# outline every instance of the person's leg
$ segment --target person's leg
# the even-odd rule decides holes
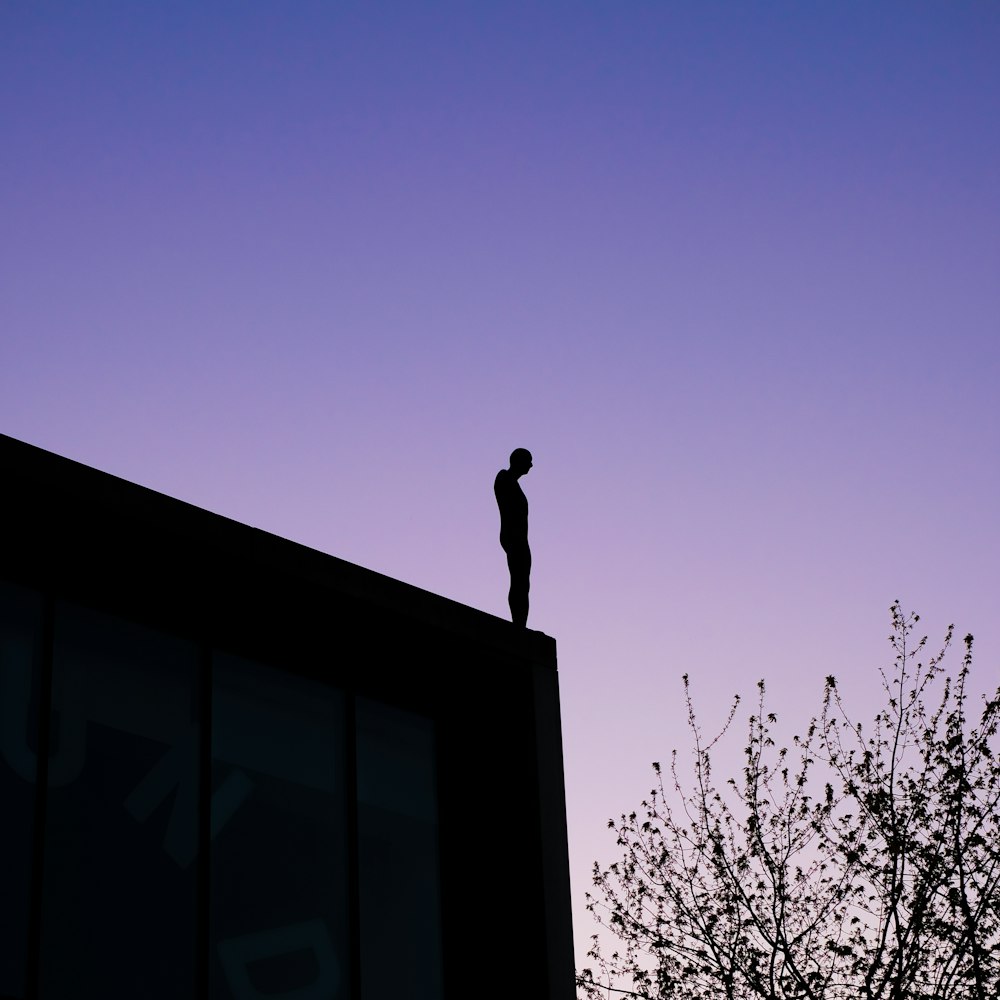
[[[529,597],[531,560],[530,549],[527,546],[506,552],[510,576],[510,587],[508,598],[512,621],[518,627],[526,627],[529,607]]]

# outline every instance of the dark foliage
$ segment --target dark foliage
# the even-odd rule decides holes
[[[826,679],[821,713],[789,747],[778,748],[771,734],[776,717],[766,709],[764,683],[758,683],[758,705],[749,719],[743,774],[717,785],[710,756],[720,736],[707,741],[699,731],[685,675],[689,727],[694,745],[694,772],[686,784],[680,777],[676,752],[666,773],[655,763],[656,786],[637,811],[610,822],[622,855],[606,869],[596,864],[588,906],[604,930],[593,938],[592,965],[579,976],[580,994],[589,1000],[627,995],[664,1000],[745,1000],[842,1000],[994,1000],[1000,992],[1000,762],[994,753],[1000,711],[1000,687],[971,713],[967,686],[972,660],[972,635],[966,636],[964,657],[954,677],[943,665],[954,631],[949,629],[939,654],[923,662],[926,639],[913,640],[917,615],[904,615],[897,601],[891,608],[894,666],[882,675],[886,702],[868,727],[850,720],[834,676]],[[606,956],[600,944],[616,938],[617,950]],[[736,698],[723,733],[730,728],[739,706]]]

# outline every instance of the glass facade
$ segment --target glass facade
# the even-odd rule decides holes
[[[195,994],[194,956],[198,827],[198,728],[195,713],[195,682],[199,652],[193,644],[112,617],[57,603],[54,610],[50,737],[45,811],[41,941],[41,996],[55,1000],[92,996],[142,996],[157,1000]]]
[[[431,718],[356,696],[285,665],[254,662],[138,624],[0,584],[0,845],[5,863],[0,868],[0,998],[198,998],[309,1000],[411,998],[437,1000],[442,991],[435,727]]]
[[[322,684],[221,654],[213,660],[211,929],[212,997],[221,1000],[250,1000],[269,995],[330,999],[349,996],[350,974],[348,801],[347,796],[347,735],[343,694]]]
[[[363,1000],[433,1000],[442,994],[437,797],[436,788],[434,730],[430,719],[359,697],[356,704],[359,856],[359,878],[361,889],[361,979]]]

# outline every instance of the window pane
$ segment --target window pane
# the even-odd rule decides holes
[[[32,865],[32,836],[37,767],[37,731],[41,641],[41,600],[38,594],[0,583],[0,759],[0,923],[0,994],[19,998],[24,996],[29,896]]]
[[[198,651],[193,644],[114,618],[66,605],[57,605],[55,619],[52,731],[46,824],[42,926],[42,995],[46,998],[173,998],[194,995],[194,952],[197,833],[197,731],[193,705]]]
[[[347,824],[345,781],[345,731],[343,695],[330,687],[236,657],[218,654],[213,665],[212,924],[212,997],[257,1000],[263,996],[309,1000],[331,1000],[349,995]]]
[[[430,719],[364,699],[357,699],[358,820],[359,824],[359,881],[361,920],[362,994],[365,1000],[438,1000],[442,993],[437,804],[433,723]]]

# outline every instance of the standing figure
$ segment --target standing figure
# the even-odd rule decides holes
[[[494,489],[500,515],[500,543],[506,554],[510,575],[510,588],[508,598],[513,623],[520,628],[526,627],[529,603],[529,578],[531,566],[531,556],[528,540],[528,502],[517,480],[532,468],[532,456],[525,448],[517,448],[510,455],[509,468],[500,470],[495,478]]]

